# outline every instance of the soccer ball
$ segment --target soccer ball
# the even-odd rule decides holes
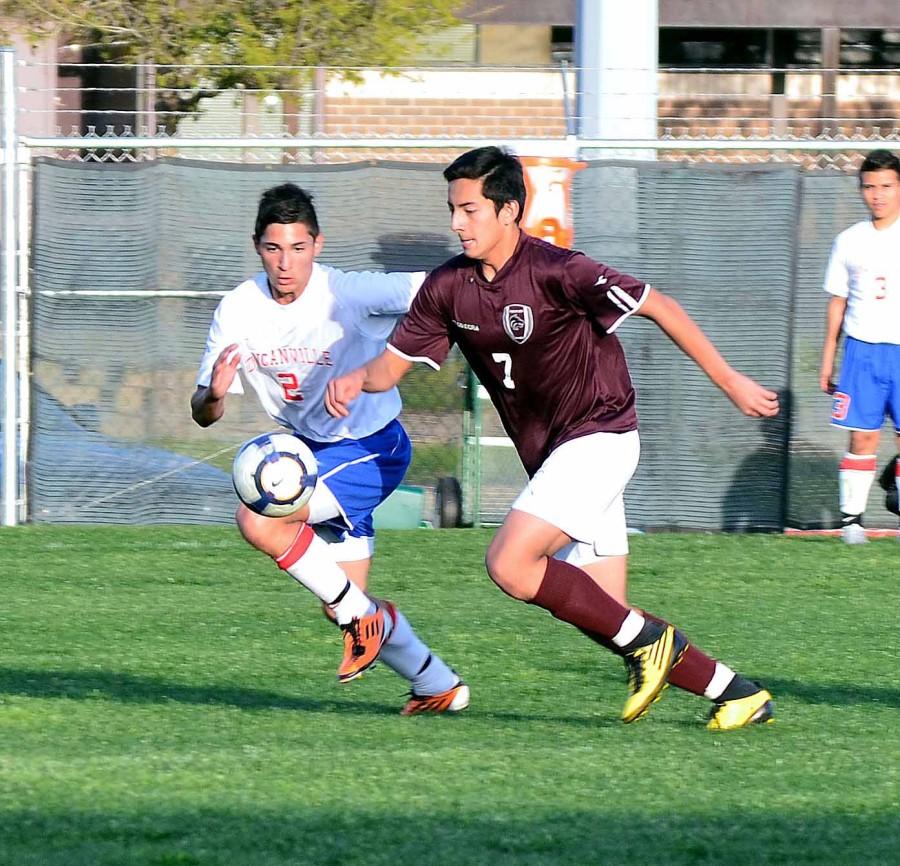
[[[255,512],[267,516],[284,516],[296,512],[308,502],[315,488],[318,472],[316,460],[309,448],[297,436],[287,433],[268,433],[253,438],[242,445],[235,457],[232,470],[232,478],[235,490],[242,502]]]

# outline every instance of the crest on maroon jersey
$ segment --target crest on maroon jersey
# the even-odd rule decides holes
[[[512,304],[504,307],[502,321],[505,332],[515,343],[522,344],[530,337],[533,331],[533,315],[532,310],[528,305],[520,304]]]

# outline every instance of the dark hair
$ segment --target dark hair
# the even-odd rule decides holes
[[[505,203],[512,201],[517,202],[519,207],[516,223],[520,221],[523,215],[526,197],[526,190],[522,165],[518,158],[510,152],[495,146],[487,146],[469,151],[458,157],[444,170],[443,174],[448,183],[458,179],[482,180],[482,195],[494,203],[495,210],[498,214]]]
[[[862,182],[862,173],[867,172],[885,170],[892,170],[900,177],[900,159],[891,151],[884,149],[877,149],[870,152],[865,158],[859,170],[860,182]]]
[[[254,233],[254,241],[258,243],[268,226],[273,223],[286,224],[298,223],[306,225],[311,235],[315,238],[319,233],[319,225],[311,194],[293,183],[284,183],[264,191],[260,199]]]

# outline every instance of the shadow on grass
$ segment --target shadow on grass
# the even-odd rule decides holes
[[[39,698],[58,698],[74,700],[108,699],[125,703],[144,704],[175,702],[184,704],[228,706],[247,710],[278,709],[305,712],[346,712],[359,715],[394,716],[397,712],[397,705],[354,699],[341,699],[298,696],[259,689],[218,685],[192,685],[116,672],[53,671],[0,668],[0,694]],[[762,680],[777,700],[834,706],[873,705],[900,708],[900,689],[880,687],[804,682],[774,677],[766,677]],[[593,728],[619,725],[618,719],[590,714],[585,716],[511,712],[482,706],[476,714],[502,721],[534,721],[545,722],[564,721],[569,725],[582,725]],[[684,724],[695,725],[697,720],[692,718]]]
[[[688,809],[619,811],[602,807],[577,811],[533,811],[525,801],[513,819],[496,806],[471,802],[468,808],[403,811],[332,811],[309,805],[302,810],[229,812],[199,809],[104,813],[72,811],[67,813],[9,812],[7,830],[0,847],[4,863],[77,866],[131,863],[153,866],[187,866],[312,864],[341,866],[419,863],[426,847],[433,862],[444,864],[624,864],[821,864],[892,863],[900,839],[900,819],[890,814],[861,816],[830,812],[782,814],[724,810],[718,814],[692,814]]]
[[[330,713],[336,712],[374,716],[397,716],[398,705],[360,700],[306,697],[258,689],[217,685],[192,685],[116,672],[23,670],[0,668],[0,695],[50,699],[89,700],[103,699],[135,704],[163,704],[171,702],[187,704],[228,706],[248,710],[273,709]],[[582,725],[592,728],[620,724],[612,717],[530,714],[500,710],[493,712],[482,707],[480,714],[485,718],[506,721],[564,722],[568,725]]]
[[[398,709],[394,705],[294,696],[271,691],[216,685],[190,685],[114,672],[52,671],[0,668],[0,694],[42,698],[62,698],[76,700],[103,698],[136,704],[175,702],[189,704],[230,706],[245,709],[283,709],[313,712],[350,711],[357,713],[376,715],[395,715]]]
[[[770,690],[777,701],[780,698],[790,698],[804,703],[834,706],[867,705],[880,705],[893,708],[900,708],[900,688],[879,687],[875,686],[806,682],[767,676],[761,679],[766,688]]]

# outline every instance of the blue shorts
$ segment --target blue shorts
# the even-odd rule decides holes
[[[875,431],[881,429],[886,415],[890,416],[898,433],[900,433],[900,345],[883,343],[868,343],[847,337],[845,345],[839,385],[835,392],[832,414],[832,425],[858,431]]]
[[[318,464],[318,480],[325,483],[339,504],[345,518],[337,517],[318,525],[327,526],[340,536],[374,537],[373,512],[400,484],[411,461],[412,448],[408,435],[399,421],[395,420],[375,433],[358,440],[346,439],[331,443],[317,442],[300,436],[313,452]]]

